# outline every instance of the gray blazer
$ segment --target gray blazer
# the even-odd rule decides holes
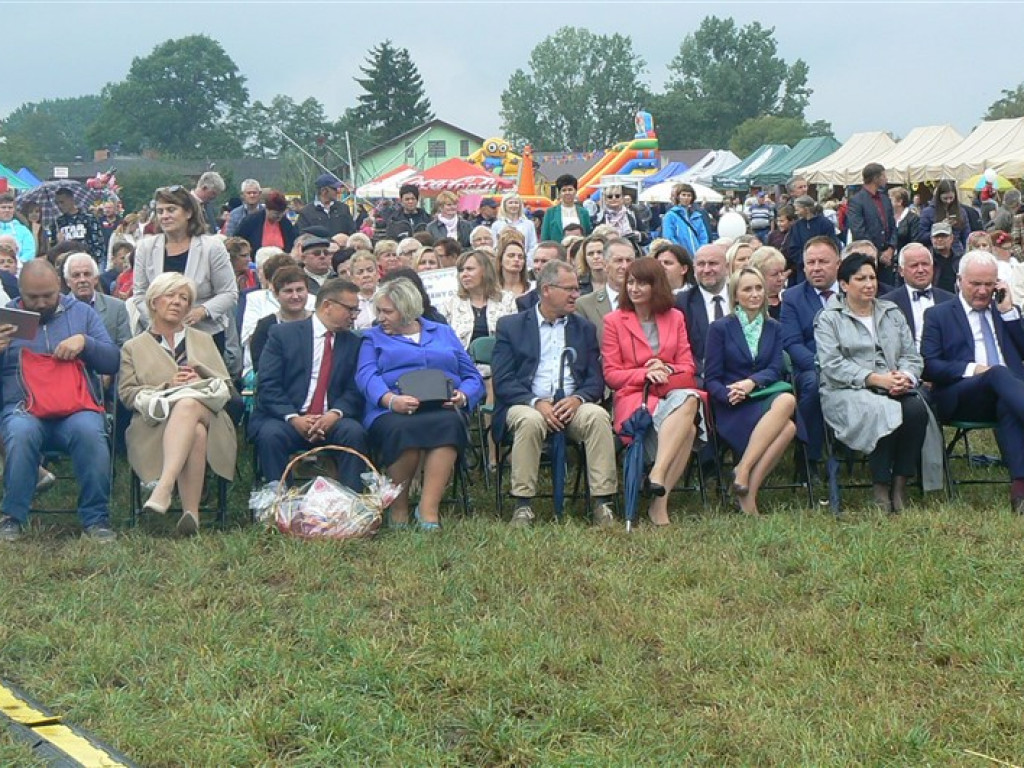
[[[902,409],[898,401],[867,388],[865,382],[869,374],[899,370],[920,379],[924,365],[902,311],[893,302],[875,299],[873,318],[876,334],[875,339],[837,296],[815,317],[814,326],[820,381],[820,393],[823,416],[840,441],[851,449],[868,453],[874,450],[879,439],[895,431],[902,423]],[[930,415],[928,432],[922,452],[924,490],[942,488],[943,445],[937,423]]]
[[[604,317],[613,310],[606,290],[602,288],[579,298],[576,304],[576,313],[591,322],[596,327],[598,342],[603,338]]]
[[[119,299],[97,292],[94,295],[94,309],[100,316],[112,341],[120,348],[132,337],[127,309],[125,303]]]
[[[238,295],[238,289],[228,253],[219,239],[208,234],[192,238],[184,274],[195,282],[197,289],[197,299],[194,306],[204,306],[211,316],[192,326],[213,335],[225,330],[234,318]],[[145,300],[145,294],[149,285],[163,270],[163,261],[165,253],[165,236],[161,234],[142,238],[136,247],[132,300],[148,325],[148,311]]]

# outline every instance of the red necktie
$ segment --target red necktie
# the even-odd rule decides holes
[[[324,348],[317,382],[308,414],[313,415],[323,415],[325,408],[326,394],[332,368],[333,351],[332,344],[333,332],[327,331],[324,336]]]

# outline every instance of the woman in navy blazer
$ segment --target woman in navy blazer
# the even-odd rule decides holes
[[[373,299],[380,324],[365,331],[355,381],[367,400],[364,424],[392,480],[402,484],[402,492],[390,508],[390,521],[394,527],[407,525],[409,484],[423,462],[423,482],[417,519],[422,530],[437,530],[440,503],[458,455],[467,443],[467,428],[457,409],[473,409],[485,394],[482,378],[451,327],[422,318],[423,302],[419,291],[409,279],[401,278],[382,283]],[[404,374],[424,370],[442,370],[454,385],[452,398],[440,408],[423,407],[417,398],[401,393],[398,381]]]
[[[745,267],[730,278],[730,299],[736,313],[715,321],[709,326],[706,344],[705,386],[712,400],[717,433],[740,458],[734,467],[732,489],[742,510],[748,514],[757,514],[757,494],[765,479],[777,463],[796,434],[796,426],[793,420],[796,402],[792,393],[781,393],[764,399],[750,399],[751,393],[779,382],[783,373],[783,351],[781,325],[767,315],[766,285],[763,275],[754,267]]]

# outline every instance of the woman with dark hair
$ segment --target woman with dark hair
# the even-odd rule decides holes
[[[685,290],[692,284],[693,274],[693,263],[691,254],[684,247],[670,243],[659,248],[651,254],[664,268],[671,288],[675,295]]]
[[[686,248],[689,253],[695,254],[698,248],[707,244],[710,240],[703,216],[693,207],[696,200],[695,190],[690,184],[680,183],[674,186],[671,194],[673,206],[664,217],[662,223],[662,233],[664,237]]]
[[[648,387],[647,406],[653,417],[653,427],[645,441],[645,451],[654,461],[645,484],[651,497],[648,516],[656,526],[668,525],[668,494],[685,471],[699,430],[704,433],[699,391],[694,388],[696,367],[691,352],[683,316],[674,306],[674,297],[663,268],[655,259],[644,258],[631,263],[626,273],[625,287],[619,298],[619,308],[606,316],[601,344],[605,382],[614,393],[614,427],[620,433],[623,423],[642,405],[644,389]]]
[[[539,240],[553,240],[561,243],[565,226],[570,223],[578,224],[586,235],[592,231],[592,223],[588,212],[582,205],[576,202],[576,195],[578,184],[577,178],[569,174],[563,174],[556,179],[555,186],[559,193],[560,205],[550,207],[545,213]]]
[[[235,235],[249,241],[254,253],[262,247],[274,246],[290,252],[298,232],[286,216],[287,200],[280,191],[270,190],[264,194],[264,209],[245,217],[238,226]]]
[[[748,514],[757,514],[757,494],[764,481],[781,458],[797,431],[793,419],[797,402],[792,393],[780,393],[770,397],[752,399],[751,394],[782,381],[784,363],[781,325],[767,315],[767,281],[755,267],[744,267],[732,274],[729,283],[730,302],[734,313],[713,322],[707,331],[705,365],[705,385],[714,407],[716,431],[739,459],[735,463],[732,489],[741,509]]]
[[[931,231],[933,224],[944,221],[952,227],[954,242],[959,242],[962,249],[966,249],[968,237],[971,231],[970,220],[966,207],[959,203],[956,182],[945,178],[937,184],[931,201],[920,214],[916,237],[917,241],[931,248]]]
[[[40,204],[33,202],[27,202],[19,209],[24,218],[27,226],[31,232],[36,244],[36,255],[40,256],[46,253],[50,245],[49,236],[47,230],[42,221],[42,210]]]
[[[155,213],[161,234],[141,238],[136,248],[132,300],[142,317],[149,319],[145,298],[147,289],[157,276],[166,272],[179,272],[191,279],[196,287],[196,297],[183,323],[212,335],[219,350],[224,351],[226,329],[234,319],[238,290],[229,255],[220,238],[205,234],[206,226],[200,204],[187,188],[178,185],[157,189],[155,193]]]
[[[903,312],[894,303],[876,298],[877,280],[872,257],[856,252],[846,257],[839,267],[838,282],[845,301],[833,297],[815,319],[815,338],[820,376],[820,394],[824,419],[842,444],[868,454],[875,502],[888,511],[898,512],[906,506],[906,482],[916,474],[929,425],[930,411],[916,388],[924,366]],[[937,457],[929,455],[927,464],[942,463],[940,440]]]

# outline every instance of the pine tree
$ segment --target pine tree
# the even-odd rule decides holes
[[[363,133],[371,135],[376,143],[381,143],[434,118],[429,100],[425,94],[422,79],[406,48],[395,48],[389,39],[370,50],[366,65],[359,68],[364,78],[354,78],[365,92],[358,97],[359,105],[350,113]]]

